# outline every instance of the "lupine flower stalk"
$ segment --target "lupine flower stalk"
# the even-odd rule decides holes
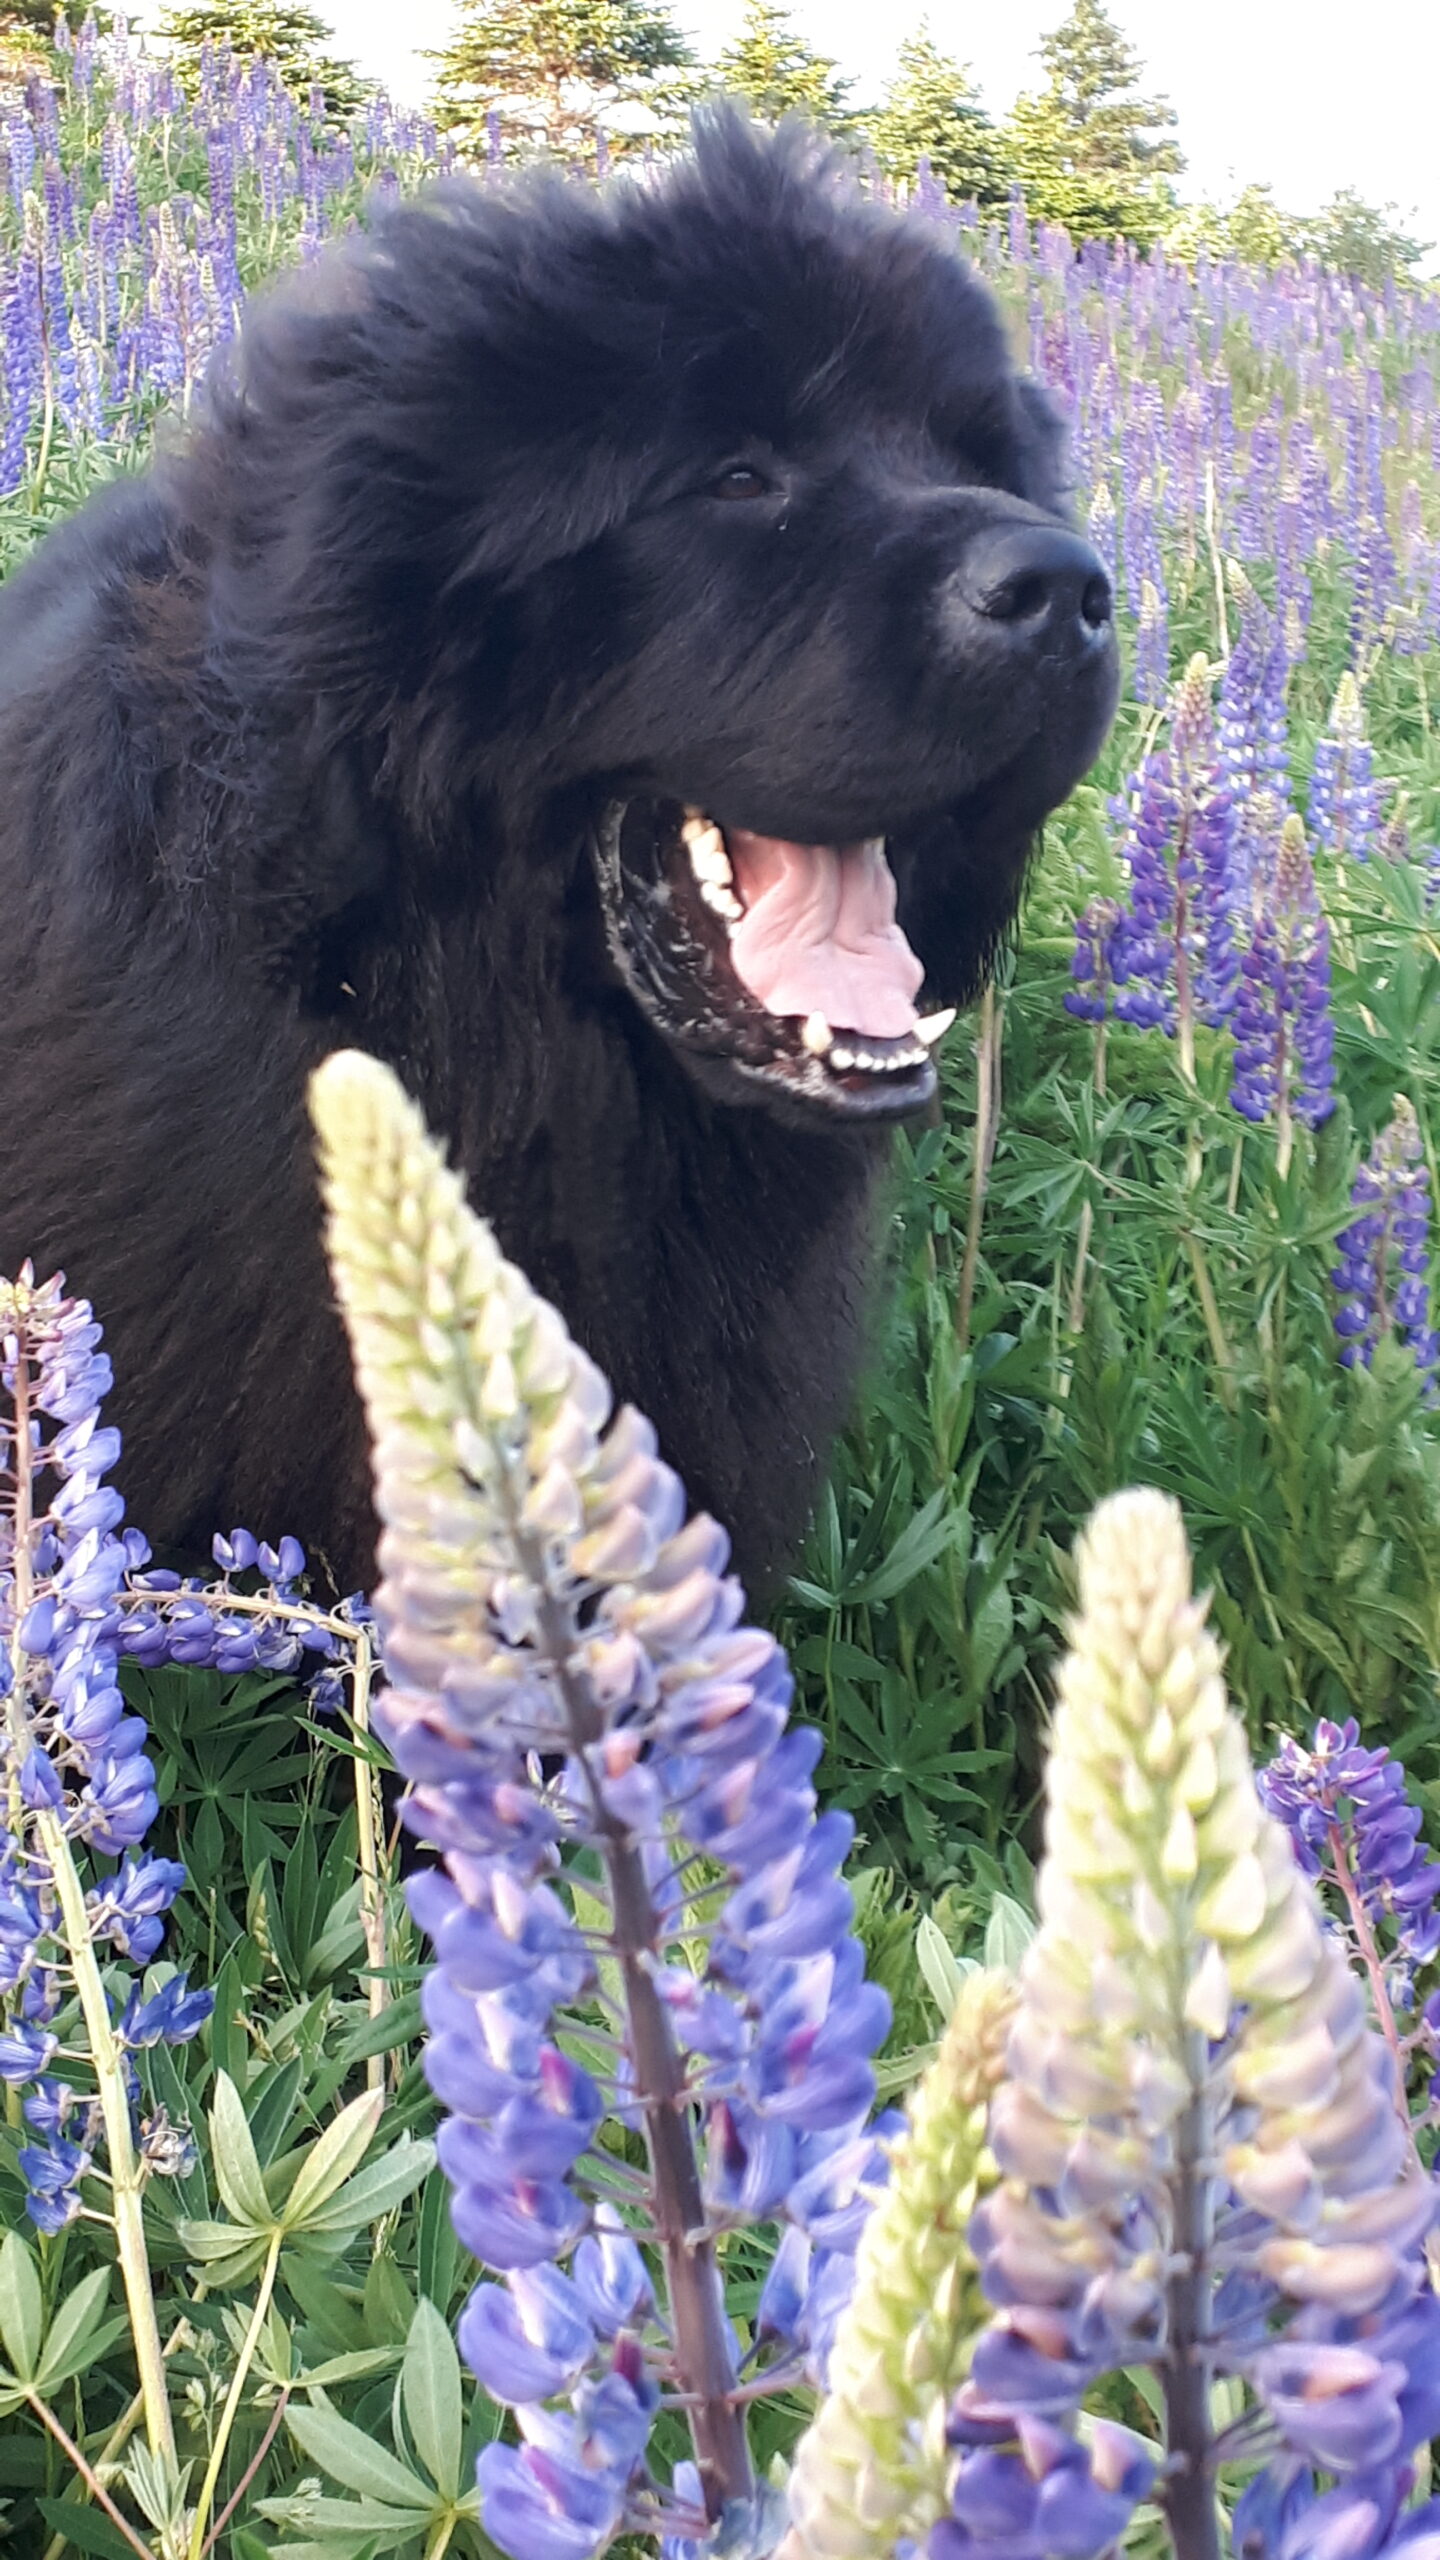
[[[1329,929],[1319,898],[1302,819],[1292,812],[1283,821],[1269,878],[1255,883],[1255,921],[1250,947],[1242,961],[1234,1011],[1235,1053],[1230,1102],[1252,1124],[1274,1119],[1277,1132],[1277,1166],[1283,1177],[1292,1158],[1294,1122],[1316,1127],[1333,1109],[1332,1065],[1334,1037],[1330,1008]]]
[[[1173,1502],[1139,1490],[1103,1503],[1079,1543],[1079,1609],[1058,1683],[1036,1938],[1028,1951],[988,2135],[1001,2180],[973,2217],[970,2236],[993,2311],[952,2414],[954,2519],[931,2534],[930,2556],[1108,2553],[1141,2496],[1157,2498],[1178,2560],[1219,2560],[1218,2473],[1227,2458],[1262,2459],[1232,2518],[1233,2548],[1254,2560],[1428,2549],[1440,2501],[1398,2524],[1419,2451],[1440,2422],[1440,2302],[1429,2287],[1424,2248],[1437,2200],[1398,2108],[1395,2065],[1284,1827],[1262,1808]],[[1166,2419],[1163,2467],[1132,2441],[1078,2439],[1075,2420],[1088,2388],[1108,2370],[1149,2365],[1158,2376]],[[1217,2435],[1210,2409],[1217,2375],[1246,2385],[1247,2414]],[[1066,2537],[1046,2538],[1046,2500]]]
[[[1288,1736],[1258,1780],[1263,1803],[1289,1830],[1299,1864],[1331,1890],[1370,1982],[1375,2015],[1395,2058],[1399,2090],[1404,2091],[1407,2061],[1398,2020],[1414,2014],[1418,1977],[1440,1953],[1440,1864],[1420,1839],[1422,1812],[1408,1797],[1405,1770],[1385,1746],[1362,1746],[1357,1722],[1320,1720],[1309,1748]],[[1427,2036],[1440,2024],[1440,1995],[1433,1995],[1424,2012]]]
[[[1124,851],[1131,879],[1131,901],[1104,953],[1119,986],[1113,1008],[1119,1018],[1176,1032],[1181,1070],[1189,1084],[1195,1081],[1195,1026],[1197,1018],[1215,1025],[1225,1020],[1233,1002],[1236,972],[1232,938],[1234,819],[1230,792],[1223,773],[1211,702],[1211,672],[1203,655],[1192,659],[1172,699],[1169,745],[1148,755],[1129,786]]]
[[[825,2397],[796,2454],[788,2489],[792,2528],[779,2560],[889,2560],[898,2540],[917,2538],[943,2514],[949,2461],[944,2424],[984,2311],[967,2234],[971,2214],[997,2173],[986,2143],[987,2106],[1000,2079],[1016,1991],[1009,1975],[991,1970],[964,1979],[939,2049],[911,2099],[906,2129],[891,2148],[888,2182],[862,2231],[850,2301],[841,2315],[825,2376]]]
[[[173,2464],[174,2442],[142,2216],[142,2191],[151,2167],[136,2120],[133,2052],[150,2043],[184,2041],[208,2016],[213,1998],[176,1975],[149,1992],[138,1981],[119,2005],[99,1959],[105,1943],[142,1966],[158,1949],[162,1916],[185,1877],[173,1860],[136,1858],[157,1804],[141,1719],[128,1711],[117,1684],[119,1593],[130,1557],[118,1530],[124,1504],[105,1480],[119,1453],[119,1435],[99,1418],[111,1374],[88,1303],[66,1297],[59,1277],[37,1286],[27,1265],[13,1282],[0,1280],[0,1693],[0,2011],[0,2075],[23,2099],[33,2141],[19,2153],[31,2221],[56,2232],[80,2209],[80,2187],[102,2142],[150,2450]],[[95,2081],[93,2103],[46,2073],[58,2044],[57,2019],[76,1999]],[[87,1886],[82,1865],[91,1850],[122,1856],[119,1871]]]
[[[1409,1348],[1432,1393],[1440,1358],[1440,1335],[1431,1322],[1429,1256],[1430,1180],[1418,1118],[1408,1097],[1396,1096],[1391,1120],[1380,1133],[1355,1177],[1351,1193],[1352,1220],[1335,1238],[1339,1259],[1331,1275],[1341,1300],[1335,1319],[1344,1366],[1371,1365],[1378,1342],[1392,1332]]]
[[[479,2470],[485,2529],[516,2560],[580,2560],[628,2529],[664,2533],[678,2551],[722,2520],[741,2548],[766,2528],[748,2450],[741,2401],[823,2357],[880,2156],[868,2125],[888,2004],[865,1980],[840,1869],[852,1826],[814,1808],[815,1736],[786,1729],[790,1676],[772,1638],[746,1625],[723,1531],[686,1507],[647,1422],[612,1403],[604,1380],[496,1246],[388,1069],[340,1052],[313,1079],[334,1270],[372,1429],[382,1577],[376,1598],[391,1683],[377,1721],[411,1790],[405,1818],[445,1853],[445,1865],[412,1881],[411,1904],[437,1947],[426,1995],[428,2076],[449,2114],[438,2139],[459,2236],[489,2270],[462,2318],[460,2342],[486,2389],[516,2408],[522,2444],[487,2446]],[[777,2220],[787,2231],[747,2359],[727,2317],[716,2244],[725,2228]],[[645,2461],[653,2418],[667,2390],[686,2411],[697,2459],[667,2492]],[[595,2141],[607,2111],[643,2129],[650,2167],[641,2179]],[[665,2280],[657,2296],[636,2240],[652,2242]],[[561,2004],[573,2025],[563,2049],[552,2031]]]
[[[1374,772],[1374,752],[1367,738],[1359,686],[1353,672],[1347,671],[1340,680],[1326,731],[1317,742],[1311,776],[1309,810],[1311,827],[1318,842],[1336,857],[1366,861],[1374,847],[1381,820],[1381,789]]]

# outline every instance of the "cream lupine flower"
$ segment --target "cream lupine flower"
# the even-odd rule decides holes
[[[889,2179],[863,2230],[850,2302],[840,2321],[829,2361],[826,2398],[797,2451],[789,2487],[792,2531],[779,2560],[887,2560],[900,2536],[920,2537],[943,2512],[950,2460],[944,2438],[945,2419],[982,2315],[975,2264],[966,2236],[971,2212],[996,2173],[985,2143],[986,2109],[1000,2075],[1016,1990],[1010,1974],[990,1970],[965,1979],[938,2052],[911,2097],[906,2130],[892,2148]]]
[[[1260,1808],[1243,1730],[1226,1697],[1219,1650],[1193,1589],[1179,1510],[1157,1492],[1131,1491],[1101,1505],[1078,1545],[1080,1609],[1058,1683],[1037,1936],[1023,1962],[1020,1999],[989,2131],[1003,2180],[973,2219],[972,2238],[995,2315],[974,2353],[972,2395],[1064,2419],[1094,2374],[1127,2360],[1153,2360],[1164,2382],[1174,2471],[1164,2495],[1178,2547],[1205,2549],[1207,2375],[1245,2369],[1285,2426],[1295,2360],[1282,2326],[1287,2306],[1306,2306],[1315,2416],[1305,2446],[1335,2469],[1346,2465],[1321,2446],[1323,2412],[1355,2385],[1380,2388],[1324,2330],[1327,2313],[1362,2323],[1405,2296],[1416,2244],[1434,2216],[1434,2187],[1420,2167],[1399,2107],[1391,2060],[1282,1827]],[[1243,2269],[1259,2288],[1244,2349],[1227,2335],[1216,2292],[1224,2267]]]

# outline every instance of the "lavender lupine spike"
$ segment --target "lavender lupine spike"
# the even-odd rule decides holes
[[[1131,904],[1111,939],[1107,956],[1119,986],[1113,1009],[1120,1018],[1177,1032],[1183,1073],[1194,1082],[1196,1017],[1215,1026],[1225,1020],[1233,1002],[1236,974],[1232,929],[1235,824],[1231,796],[1221,766],[1210,696],[1211,674],[1203,655],[1193,658],[1173,698],[1170,744],[1146,757],[1129,790],[1124,851],[1131,877]]]
[[[1370,1366],[1377,1343],[1392,1331],[1413,1353],[1417,1366],[1433,1389],[1440,1352],[1440,1337],[1431,1320],[1429,1255],[1430,1179],[1418,1117],[1406,1096],[1396,1096],[1391,1120],[1377,1137],[1351,1188],[1351,1208],[1356,1214],[1336,1238],[1338,1261],[1331,1274],[1341,1301],[1335,1320],[1343,1364]]]
[[[1333,1025],[1330,1008],[1329,931],[1320,902],[1302,820],[1292,812],[1283,821],[1270,880],[1256,883],[1256,918],[1249,950],[1243,958],[1234,1009],[1235,1055],[1230,1101],[1239,1114],[1256,1124],[1272,1118],[1277,1126],[1277,1161],[1282,1174],[1289,1168],[1295,1120],[1314,1128],[1333,1110]]]
[[[1422,1810],[1408,1799],[1405,1769],[1384,1746],[1364,1747],[1354,1718],[1341,1725],[1322,1718],[1309,1748],[1288,1736],[1258,1779],[1262,1802],[1286,1827],[1304,1871],[1333,1887],[1358,1954],[1370,1976],[1377,2017],[1400,2061],[1397,2021],[1415,2009],[1418,1975],[1440,1954],[1440,1863],[1422,1843]],[[1425,2026],[1431,2038],[1440,2024],[1440,1994],[1426,2003]]]
[[[1374,753],[1366,735],[1364,713],[1358,684],[1353,672],[1347,671],[1340,680],[1326,731],[1317,743],[1310,784],[1309,817],[1317,841],[1336,857],[1366,861],[1374,848],[1381,818],[1381,787],[1374,772]]]
[[[1064,2550],[1076,2560],[1110,2551],[1138,2497],[1156,2495],[1178,2560],[1220,2560],[1215,2474],[1229,2447],[1213,2430],[1211,2380],[1236,2376],[1255,2402],[1236,2444],[1264,2461],[1235,2513],[1234,2547],[1259,2559],[1390,2547],[1366,2517],[1394,2517],[1413,2483],[1413,2458],[1440,2422],[1440,2302],[1429,2287],[1424,2245],[1438,2202],[1401,2114],[1393,2062],[1282,1826],[1263,1810],[1172,1501],[1136,1490],[1102,1504],[1079,1544],[1079,1611],[1058,1682],[1036,1940],[1029,1949],[988,2134],[1002,2180],[972,2219],[971,2238],[994,2311],[952,2415],[954,2521],[931,2534],[930,2560]],[[1075,2417],[1087,2388],[1108,2370],[1152,2366],[1165,2410],[1165,2469],[1131,2440],[1079,2443]],[[1064,2542],[1046,2537],[1046,2505],[1066,2521]]]
[[[410,1898],[438,1953],[426,1994],[429,2078],[449,2114],[438,2141],[460,2237],[503,2283],[480,2285],[461,2332],[479,2372],[517,2403],[522,2446],[488,2446],[479,2467],[485,2529],[516,2560],[579,2560],[630,2528],[696,2541],[713,2525],[751,2533],[760,2513],[737,2392],[799,2376],[804,2348],[823,2356],[879,2154],[867,2127],[888,2004],[865,1980],[840,1869],[852,1826],[814,1808],[815,1738],[786,1728],[790,1678],[772,1638],[746,1625],[723,1531],[695,1516],[638,1414],[613,1410],[605,1381],[495,1245],[389,1070],[357,1053],[338,1053],[313,1078],[334,1271],[373,1437],[383,1576],[376,1597],[390,1676],[382,1728],[411,1789],[406,1819],[446,1852],[446,1867],[414,1879]],[[791,2226],[780,2276],[761,2314],[759,2368],[742,2376],[714,2245],[725,2226],[779,2220]],[[614,2108],[643,2125],[651,2161],[639,2228],[654,2240],[665,2281],[657,2302],[625,2223],[632,2185],[592,2138]],[[698,2501],[664,2497],[645,2462],[661,2381],[681,2387],[697,2453]],[[557,2006],[596,2008],[607,2033],[552,2040]]]
[[[1113,1008],[1116,983],[1116,939],[1122,924],[1122,910],[1116,900],[1098,895],[1090,899],[1075,920],[1075,948],[1071,968],[1072,983],[1062,1000],[1066,1010],[1080,1019],[1103,1023]]]

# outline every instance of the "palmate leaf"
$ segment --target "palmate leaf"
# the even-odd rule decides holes
[[[383,2090],[374,2090],[352,2101],[330,2124],[304,2156],[283,2207],[282,2219],[287,2230],[298,2230],[315,2220],[359,2165],[377,2129],[385,2103]]]

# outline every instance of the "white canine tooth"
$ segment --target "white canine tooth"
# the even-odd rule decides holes
[[[802,1046],[813,1055],[822,1056],[831,1051],[834,1037],[831,1027],[822,1013],[812,1012],[803,1022],[801,1032]]]
[[[729,888],[733,878],[732,866],[718,831],[712,839],[696,839],[688,847],[691,870],[697,880]]]
[[[938,1042],[956,1020],[956,1008],[951,1007],[917,1019],[914,1027],[916,1037],[928,1048]]]

